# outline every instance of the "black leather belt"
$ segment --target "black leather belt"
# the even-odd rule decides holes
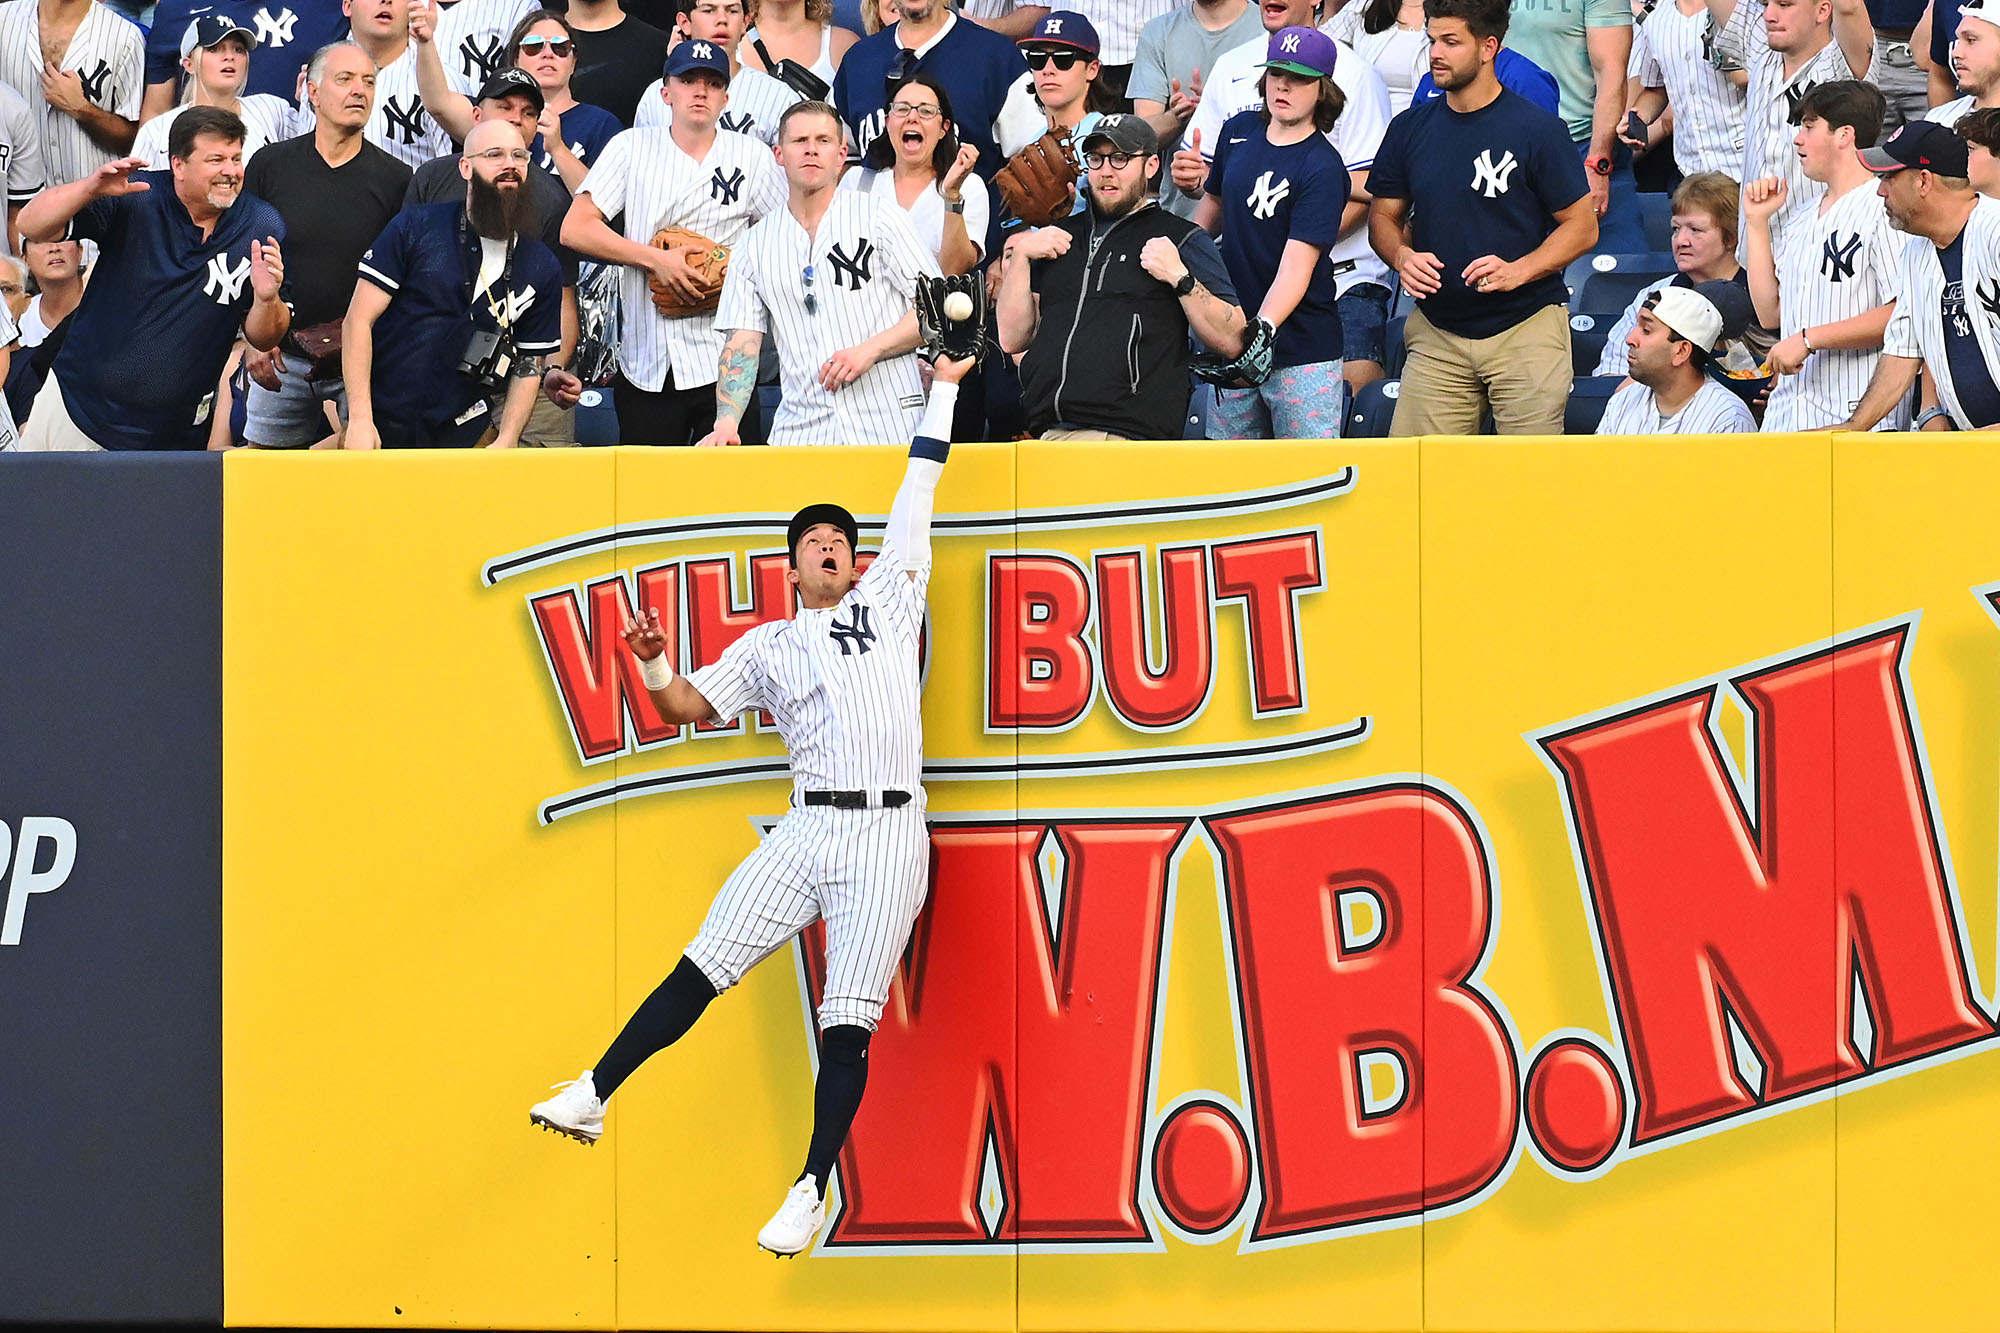
[[[865,790],[808,790],[802,793],[802,804],[806,806],[823,806],[846,809],[864,809],[869,807],[869,792]],[[913,798],[912,793],[903,790],[885,789],[880,792],[880,805],[884,808],[895,808],[909,804]]]

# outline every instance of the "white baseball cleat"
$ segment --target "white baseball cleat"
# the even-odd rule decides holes
[[[531,1107],[531,1123],[575,1139],[587,1145],[593,1145],[603,1133],[605,1104],[596,1094],[591,1071],[586,1070],[574,1081],[552,1085],[558,1091],[557,1095]]]
[[[791,1187],[778,1211],[759,1233],[758,1242],[761,1248],[781,1257],[793,1257],[808,1248],[825,1219],[825,1205],[819,1194],[815,1177],[807,1176]]]

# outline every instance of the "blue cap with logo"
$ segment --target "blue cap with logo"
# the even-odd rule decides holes
[[[254,49],[257,44],[254,34],[247,28],[226,14],[212,13],[195,19],[188,26],[181,37],[180,54],[185,58],[198,48],[213,48],[231,35],[238,35],[243,39],[246,49]]]
[[[719,44],[697,39],[687,39],[676,45],[667,57],[664,68],[664,77],[669,78],[697,71],[705,71],[713,74],[726,85],[730,79],[730,63],[728,54]]]
[[[1044,16],[1036,25],[1030,35],[1018,40],[1017,45],[1024,48],[1068,47],[1080,50],[1094,57],[1100,53],[1100,39],[1088,17],[1074,11],[1054,10]]]
[[[1281,29],[1271,34],[1267,48],[1267,57],[1260,68],[1275,69],[1308,77],[1331,77],[1335,67],[1337,48],[1333,39],[1316,28],[1297,26]]]

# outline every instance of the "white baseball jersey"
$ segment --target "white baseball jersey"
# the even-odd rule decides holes
[[[916,357],[910,352],[878,362],[858,379],[833,393],[819,386],[819,370],[830,356],[888,330],[912,310],[917,276],[941,274],[936,258],[919,239],[901,210],[858,192],[837,190],[814,235],[808,235],[787,206],[756,223],[733,252],[715,323],[720,330],[753,330],[775,339],[781,366],[782,400],[769,434],[771,445],[880,444],[909,438],[925,400]]]
[[[0,80],[14,89],[27,104],[36,123],[42,164],[50,185],[67,184],[88,175],[117,157],[92,141],[77,121],[47,103],[42,90],[43,56],[37,3],[32,0],[14,0],[0,5]],[[96,106],[136,122],[144,92],[144,44],[139,28],[112,9],[93,0],[60,62],[60,70],[76,72],[86,98]]]
[[[904,213],[919,238],[936,255],[940,254],[947,211],[939,185],[933,182]],[[990,197],[984,183],[974,171],[966,176],[960,191],[964,206],[963,217],[968,238],[976,251],[984,253],[985,237],[990,217]],[[842,177],[839,188],[870,193],[878,200],[901,207],[892,170],[849,169]]]
[[[1744,106],[1746,122],[1744,159],[1736,178],[1745,182],[1776,175],[1788,185],[1787,205],[1771,221],[1773,247],[1781,246],[1785,230],[1815,209],[1826,187],[1804,176],[1793,140],[1797,128],[1790,123],[1790,112],[1807,91],[1821,83],[1862,78],[1880,84],[1882,77],[1879,40],[1866,75],[1857,76],[1851,69],[1837,40],[1832,39],[1788,78],[1784,70],[1784,57],[1769,47],[1765,27],[1765,5],[1758,0],[1738,0],[1729,22],[1715,35],[1715,50],[1742,62],[1750,81]]]
[[[782,172],[767,147],[745,135],[719,130],[707,154],[699,161],[689,156],[663,127],[627,130],[611,138],[579,187],[609,220],[623,214],[625,238],[645,244],[662,226],[679,225],[696,231],[723,245],[734,247],[756,220],[785,208],[788,189]],[[715,383],[724,336],[716,330],[714,312],[668,318],[657,314],[650,297],[646,271],[622,266],[619,278],[623,315],[618,364],[627,381],[649,393],[662,390],[670,371],[674,387],[684,389]]]
[[[1776,253],[1781,307],[1781,337],[1790,337],[1807,328],[1857,317],[1896,299],[1904,235],[1891,228],[1873,177],[1794,222]],[[1876,349],[1822,350],[1809,354],[1799,374],[1778,376],[1773,383],[1763,429],[1770,432],[1822,429],[1848,419],[1864,393],[1881,353]],[[1902,428],[1908,417],[1899,411],[1884,422],[1884,428]]]
[[[507,41],[522,18],[540,7],[532,0],[460,0],[439,16],[433,38],[451,88],[472,99],[487,80],[505,66]]]
[[[294,110],[289,102],[270,94],[251,94],[240,99],[239,115],[244,123],[246,134],[243,151],[245,165],[263,147],[290,137]],[[172,124],[187,107],[184,103],[170,109],[141,125],[130,155],[146,159],[150,169],[161,170],[169,167],[169,134]]]
[[[1653,390],[1637,382],[1628,383],[1613,394],[1597,429],[1599,435],[1710,434],[1754,432],[1757,426],[1748,407],[1740,397],[1714,380],[1705,378],[1694,396],[1670,417],[1662,414]]]
[[[1903,251],[1898,305],[1885,333],[1883,351],[1890,355],[1921,359],[1933,374],[1941,403],[1961,430],[1986,428],[2000,423],[1970,420],[1962,403],[1949,362],[1945,332],[1946,307],[1973,334],[1989,377],[2000,383],[2000,202],[1980,195],[1967,222],[1962,242],[1963,264],[1959,291],[1949,291],[1936,246],[1920,238],[1911,238]]]
[[[1976,108],[1976,98],[1971,95],[1965,95],[1945,104],[1933,108],[1928,111],[1925,118],[1948,127],[1955,127],[1966,114]]]
[[[717,121],[718,127],[754,137],[769,146],[776,146],[780,117],[802,98],[785,83],[759,70],[741,66],[732,77],[724,109]],[[663,80],[655,80],[640,97],[633,128],[662,128],[671,124],[673,114],[662,98]]]
[[[0,174],[5,177],[7,200],[10,205],[26,204],[48,184],[42,160],[40,138],[35,113],[24,98],[9,85],[0,82]]]
[[[418,83],[415,53],[411,44],[396,59],[378,68],[374,106],[364,131],[364,138],[414,169],[433,159],[457,151],[450,137],[438,126],[423,105]],[[308,128],[313,119],[308,109],[300,118]]]
[[[1345,105],[1333,129],[1325,135],[1351,173],[1370,169],[1390,119],[1387,87],[1372,64],[1338,42],[1333,81],[1345,97]],[[1225,123],[1236,114],[1263,105],[1257,88],[1270,39],[1261,35],[1218,56],[1212,71],[1205,75],[1201,101],[1188,126],[1188,143],[1196,130],[1201,131],[1203,160],[1213,162],[1213,147]],[[1390,284],[1388,267],[1373,250],[1365,221],[1353,234],[1335,242],[1327,251],[1327,261],[1336,272],[1336,289],[1342,295],[1358,283]]]
[[[1065,9],[1083,14],[1097,31],[1100,44],[1099,60],[1105,65],[1131,65],[1135,59],[1139,35],[1146,23],[1175,9],[1183,0],[1068,0],[1068,3],[1050,5],[1052,9]]]
[[[1704,50],[1714,21],[1705,3],[1698,3],[1695,14],[1685,14],[1674,0],[1663,0],[1635,27],[1629,72],[1646,88],[1663,88],[1674,111],[1672,140],[1675,163],[1684,175],[1713,171],[1734,177],[1743,169],[1745,149],[1744,124],[1746,93],[1715,68]]]

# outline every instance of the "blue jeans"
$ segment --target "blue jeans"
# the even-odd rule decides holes
[[[1600,233],[1594,251],[1622,254],[1646,252],[1648,248],[1637,200],[1637,189],[1630,148],[1619,142],[1613,151],[1608,212],[1600,219]],[[1590,141],[1583,140],[1576,145],[1580,158],[1588,158]]]

